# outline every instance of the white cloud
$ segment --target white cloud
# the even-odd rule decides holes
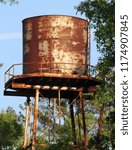
[[[22,39],[22,33],[20,32],[17,32],[13,33],[0,33],[0,40],[7,40],[18,39]]]

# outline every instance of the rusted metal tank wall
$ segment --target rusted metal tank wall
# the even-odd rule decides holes
[[[23,20],[23,63],[33,63],[29,65],[24,65],[23,70],[23,74],[30,73],[38,73],[41,71],[45,72],[44,71],[44,67],[47,72],[46,67],[47,69],[51,68],[55,70],[61,70],[62,73],[69,73],[71,74],[76,72],[77,68],[81,65],[86,63],[86,59],[87,39],[88,35],[87,29],[88,23],[86,20],[75,17],[67,16],[52,15],[54,16],[40,16],[28,18]]]

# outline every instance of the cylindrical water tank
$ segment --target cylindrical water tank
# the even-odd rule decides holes
[[[23,64],[24,62],[23,68],[23,72],[24,74],[46,72],[57,73],[57,71],[60,73],[66,73],[73,74],[78,73],[78,68],[81,67],[86,64],[87,39],[88,35],[87,28],[89,23],[85,20],[80,18],[69,16],[52,15],[48,16],[38,16],[24,19],[23,22]]]

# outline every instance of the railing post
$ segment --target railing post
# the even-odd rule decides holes
[[[4,75],[4,83],[6,83],[6,72]]]
[[[13,77],[15,72],[14,64],[13,67]]]
[[[8,75],[8,81],[10,78],[10,69]]]

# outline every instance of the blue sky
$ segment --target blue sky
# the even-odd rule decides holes
[[[36,1],[30,0],[20,0],[19,4],[17,5],[13,5],[11,6],[8,4],[5,5],[0,3],[0,53],[1,51],[0,58],[0,63],[4,63],[2,68],[0,68],[0,109],[4,108],[5,109],[9,106],[13,107],[17,112],[18,110],[18,106],[21,102],[22,105],[25,102],[26,98],[19,97],[5,96],[3,95],[4,85],[4,73],[12,64],[21,63],[22,63],[22,20],[29,17],[41,15],[50,15],[54,14],[63,15],[68,15],[73,16],[80,17],[85,19],[85,16],[81,16],[80,13],[76,14],[76,9],[75,11],[74,6],[78,5],[82,0],[38,0],[40,1],[34,0]],[[92,51],[91,56],[91,64],[95,65],[97,61],[98,56],[96,51],[95,42],[92,42],[92,48],[91,46]]]

